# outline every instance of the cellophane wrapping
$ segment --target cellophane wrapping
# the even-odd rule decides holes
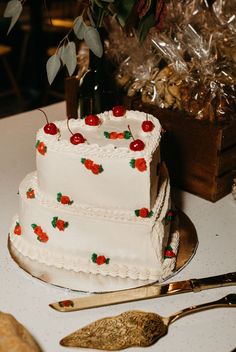
[[[106,54],[117,66],[115,77],[117,84],[131,98],[138,95],[144,104],[153,104],[161,108],[176,109],[184,111],[194,118],[220,122],[235,119],[236,102],[235,98],[236,78],[236,17],[235,12],[236,0],[217,0],[211,5],[205,0],[170,0],[164,5],[161,21],[149,31],[145,41],[141,43],[135,32],[129,33],[124,32],[114,19],[109,23],[109,35],[106,45]]]

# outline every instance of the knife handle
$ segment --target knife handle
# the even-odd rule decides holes
[[[193,289],[194,292],[198,292],[202,290],[220,287],[234,285],[236,285],[236,272],[231,272],[233,273],[229,273],[221,275],[211,277],[207,278],[197,279],[190,279]]]

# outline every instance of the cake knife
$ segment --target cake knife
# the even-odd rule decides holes
[[[204,290],[226,286],[236,285],[236,272],[226,274],[198,279],[192,279],[164,284],[152,284],[136,288],[129,289],[104,293],[97,293],[89,295],[85,297],[80,297],[72,299],[63,300],[58,302],[50,303],[49,306],[54,309],[61,312],[68,312],[81,310],[85,309],[117,304],[129,302],[160,297],[174,294],[190,292],[198,292]]]

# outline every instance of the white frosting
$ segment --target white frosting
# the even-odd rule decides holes
[[[154,205],[158,180],[156,172],[160,159],[159,147],[161,127],[157,119],[148,114],[148,118],[156,126],[151,133],[144,133],[141,128],[141,124],[146,118],[146,114],[130,110],[124,118],[114,118],[111,113],[107,112],[99,115],[102,122],[99,126],[86,126],[84,120],[70,120],[69,126],[72,131],[82,133],[88,142],[82,144],[74,145],[69,142],[70,134],[66,121],[55,122],[60,131],[61,137],[48,135],[41,128],[37,134],[37,140],[43,142],[47,148],[45,155],[36,152],[37,170],[38,180],[41,191],[55,200],[58,192],[73,197],[73,201],[77,203],[88,204],[95,207],[128,209],[132,210],[144,207],[151,209]],[[142,139],[145,144],[144,150],[139,152],[132,151],[129,147],[132,139],[123,139],[111,140],[104,137],[104,132],[121,131],[127,130],[129,124],[134,138]],[[104,171],[95,175],[82,164],[81,159],[90,159],[96,164],[101,165]],[[142,172],[130,166],[130,160],[142,158],[145,160],[147,169]]]
[[[38,131],[36,140],[46,147],[45,153],[36,153],[37,171],[26,176],[19,187],[19,215],[14,219],[10,233],[10,239],[17,250],[24,256],[49,266],[80,272],[143,280],[161,280],[171,274],[175,265],[176,257],[164,259],[165,246],[170,243],[176,255],[178,248],[178,231],[170,235],[170,225],[165,223],[165,217],[171,206],[169,178],[168,173],[164,165],[157,171],[160,160],[160,152],[159,148],[161,127],[157,119],[148,114],[148,118],[155,126],[151,132],[146,133],[142,131],[141,124],[147,117],[145,113],[129,110],[124,117],[114,117],[110,111],[99,115],[101,122],[99,126],[87,126],[84,120],[69,120],[69,126],[73,133],[81,133],[87,139],[84,144],[72,145],[69,140],[71,135],[66,121],[55,122],[61,133],[53,136],[45,134],[42,128]],[[107,139],[103,132],[123,132],[128,130],[129,125],[134,139],[141,139],[145,144],[145,149],[137,152],[130,150],[129,145],[132,139]],[[85,165],[85,159],[91,159],[93,163],[101,166],[98,175]],[[145,207],[151,216],[145,218],[138,216],[137,211]],[[135,159],[141,159],[146,167],[133,167]],[[64,204],[60,202],[60,196],[68,196],[72,204]],[[98,264],[95,260],[95,256],[104,256],[107,262]],[[21,235],[13,233],[17,222],[21,225]],[[64,221],[65,229],[60,228],[55,219]],[[27,197],[28,189],[32,189],[36,197]]]
[[[130,211],[112,211],[108,212],[102,209],[76,205],[67,206],[58,204],[54,201],[46,200],[37,187],[37,178],[35,174],[30,174],[25,178],[20,186],[20,200],[19,221],[21,225],[22,232],[21,236],[14,234],[15,221],[11,230],[10,239],[19,252],[33,260],[60,268],[88,273],[124,277],[143,280],[159,280],[170,274],[175,262],[175,258],[163,260],[163,243],[168,241],[169,235],[169,227],[164,225],[162,221],[169,207],[169,182],[166,174],[160,188],[159,196],[153,209],[154,215],[149,218],[138,218]],[[52,226],[51,221],[55,216],[68,222],[69,226],[63,232]],[[37,236],[32,228],[32,224],[39,225],[49,238],[46,243],[38,241]],[[110,258],[109,264],[98,265],[92,262],[91,257],[94,252]],[[36,199],[28,199],[25,194],[29,188],[34,188]],[[175,243],[179,239],[172,237]]]
[[[111,112],[105,112],[98,115],[102,122],[99,126],[87,126],[84,119],[69,119],[69,128],[74,133],[80,132],[85,137],[86,142],[78,145],[74,145],[69,142],[71,135],[68,129],[67,120],[54,122],[60,131],[60,136],[45,134],[43,128],[38,131],[36,139],[44,142],[50,150],[57,152],[61,151],[71,154],[82,154],[86,156],[90,156],[93,155],[101,157],[118,158],[131,157],[145,157],[146,159],[150,159],[153,153],[159,145],[161,134],[161,126],[158,120],[152,115],[137,111],[128,111],[124,118],[118,118],[113,116]],[[129,145],[132,139],[123,139],[111,140],[104,137],[104,132],[120,131],[121,132],[128,130],[129,125],[134,139],[141,139],[145,143],[145,147],[143,151],[137,152],[130,150]],[[142,122],[147,118],[156,126],[151,132],[147,133],[142,131],[141,126]]]

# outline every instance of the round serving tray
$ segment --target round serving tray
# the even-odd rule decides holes
[[[69,270],[61,269],[34,261],[27,257],[24,257],[13,245],[9,238],[8,241],[8,248],[11,256],[18,266],[33,277],[49,284],[72,290],[87,292],[106,292],[126,289],[143,286],[154,282],[139,280],[134,280],[127,278],[112,277],[92,274],[86,274],[81,272],[77,273]],[[189,263],[196,251],[198,244],[197,234],[194,226],[190,219],[182,212],[178,212],[178,216],[179,220],[178,227],[180,238],[179,248],[176,263],[176,267],[173,273],[165,279],[165,281],[175,275]]]

